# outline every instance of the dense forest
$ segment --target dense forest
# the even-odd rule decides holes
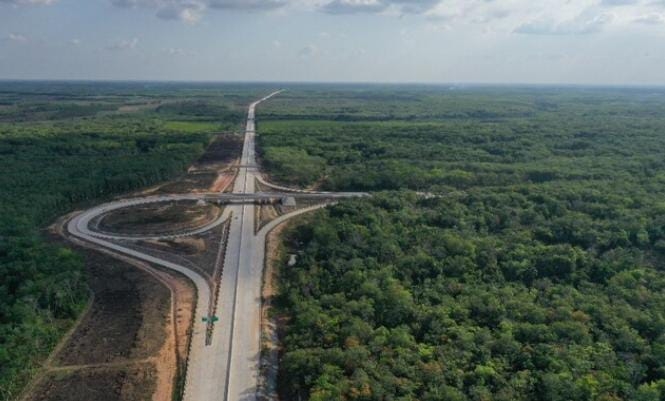
[[[202,153],[214,133],[239,127],[244,115],[244,104],[265,91],[255,87],[209,86],[165,84],[56,83],[0,82],[0,239],[0,400],[13,399],[57,341],[71,324],[87,301],[88,293],[82,258],[70,250],[51,244],[40,231],[59,216],[78,207],[171,178],[179,174]]]
[[[258,109],[261,160],[277,182],[329,189],[374,191],[373,198],[343,202],[313,215],[288,230],[284,244],[288,253],[298,253],[297,265],[280,270],[278,313],[284,316],[279,386],[284,400],[665,400],[665,158],[665,91],[657,89],[322,86],[294,86]],[[237,127],[244,115],[243,105],[266,92],[259,86],[112,83],[0,82],[0,302],[0,400],[13,398],[78,314],[88,298],[83,260],[71,250],[50,243],[40,231],[57,217],[74,209],[176,176],[203,151],[213,133]]]
[[[285,239],[286,252],[299,254],[297,265],[280,269],[278,312],[286,317],[282,335],[283,351],[280,363],[280,389],[284,400],[650,400],[665,400],[665,158],[665,91],[657,89],[348,87],[305,89],[283,93],[260,112],[259,138],[263,160],[276,180],[289,184],[314,185],[328,189],[377,191],[371,199],[347,201],[322,211],[290,229]]]

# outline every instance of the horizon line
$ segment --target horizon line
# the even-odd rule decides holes
[[[164,84],[232,84],[309,85],[355,85],[378,86],[437,86],[460,87],[528,87],[609,88],[650,88],[665,89],[665,83],[587,83],[565,82],[546,83],[530,82],[523,82],[461,81],[457,82],[399,81],[377,81],[307,80],[303,81],[289,80],[199,80],[180,80],[144,79],[122,79],[88,78],[79,79],[63,78],[0,78],[0,83],[128,83],[139,84],[143,83]]]

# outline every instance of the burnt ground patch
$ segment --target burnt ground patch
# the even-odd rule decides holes
[[[228,219],[227,222],[206,232],[193,236],[171,240],[116,241],[121,245],[171,262],[184,265],[196,271],[200,274],[209,279],[213,275],[220,245],[223,235],[225,229],[229,223]]]
[[[229,133],[225,133],[217,136],[209,146],[206,151],[195,164],[197,166],[203,166],[212,164],[223,163],[221,164],[229,163],[240,156],[242,152],[244,137],[243,135]]]
[[[173,348],[171,312],[171,293],[168,287],[148,273],[136,267],[102,253],[78,246],[69,245],[84,257],[88,275],[89,286],[94,295],[91,305],[71,334],[65,338],[59,349],[45,364],[43,370],[22,399],[26,401],[137,401],[156,399],[167,401],[172,393],[172,377],[170,373],[179,374],[176,367],[175,356],[169,357],[169,347]],[[64,244],[64,240],[53,233],[48,236],[49,241]],[[182,338],[183,345],[187,345],[187,339]],[[189,327],[185,321],[182,328]]]
[[[158,351],[163,341],[164,323],[168,317],[170,302],[170,291],[147,273],[108,256],[96,252],[80,249],[85,258],[88,267],[90,287],[94,294],[94,301],[90,310],[55,359],[55,365],[83,365],[115,362],[132,358],[144,358],[152,355]]]
[[[132,206],[112,211],[102,216],[98,221],[98,227],[101,231],[123,234],[142,234],[147,235],[171,233],[175,233],[185,230],[190,230],[207,224],[218,218],[222,211],[218,206],[207,203],[199,204],[193,201],[179,201],[175,202],[166,202]]]
[[[204,153],[191,167],[188,172],[176,180],[166,183],[153,190],[159,193],[185,193],[208,190],[215,183],[219,176],[220,171],[227,169],[228,165],[238,159],[242,152],[244,136],[232,133],[224,133],[216,136],[208,146]]]
[[[161,193],[187,193],[197,191],[205,190],[213,184],[218,175],[216,171],[208,170],[199,170],[195,171],[192,171],[175,181],[167,183],[159,187],[158,192]]]
[[[137,366],[121,368],[94,368],[52,372],[44,381],[40,383],[28,399],[30,401],[137,401],[150,400],[154,389],[154,369],[148,364],[137,365]]]

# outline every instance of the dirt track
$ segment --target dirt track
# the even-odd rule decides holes
[[[208,189],[212,192],[224,192],[229,186],[233,181],[235,177],[231,172],[224,172],[219,174],[213,185]]]

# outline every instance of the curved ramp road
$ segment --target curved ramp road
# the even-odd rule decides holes
[[[258,104],[279,93],[275,92],[249,105],[243,150],[232,194],[188,194],[168,195],[122,200],[101,205],[79,214],[68,222],[67,229],[74,236],[105,248],[182,273],[193,282],[197,290],[197,299],[184,394],[184,401],[254,401],[258,390],[261,329],[261,290],[265,253],[265,240],[269,231],[290,218],[325,206],[324,204],[302,209],[279,217],[255,233],[255,201],[270,197],[289,196],[308,196],[334,200],[346,197],[366,196],[364,193],[326,193],[297,190],[271,184],[262,179],[258,171],[255,154],[255,111]],[[91,221],[101,215],[118,209],[151,203],[201,199],[211,201],[217,200],[230,202],[220,217],[202,227],[185,232],[151,236],[132,236],[98,232],[91,228]],[[231,221],[219,294],[214,306],[209,284],[202,276],[186,267],[133,250],[111,241],[125,240],[165,239],[200,234],[218,226],[230,217]],[[202,322],[211,310],[216,310],[218,320],[206,346],[207,323]],[[255,181],[275,189],[289,193],[256,194]]]
[[[90,228],[90,224],[92,220],[101,215],[116,210],[125,208],[153,203],[157,203],[187,200],[200,200],[205,198],[203,196],[194,194],[187,194],[183,195],[173,195],[157,196],[133,199],[123,200],[98,206],[78,215],[68,223],[71,234],[81,233],[91,236],[111,240],[121,240],[125,239],[138,240],[148,240],[165,239],[186,236],[191,236],[209,231],[222,223],[229,217],[224,212],[220,217],[212,222],[201,227],[186,232],[169,235],[155,235],[151,236],[131,235],[122,235],[111,233],[104,233],[96,231]],[[75,232],[71,232],[74,228]]]

